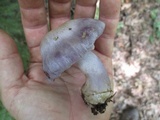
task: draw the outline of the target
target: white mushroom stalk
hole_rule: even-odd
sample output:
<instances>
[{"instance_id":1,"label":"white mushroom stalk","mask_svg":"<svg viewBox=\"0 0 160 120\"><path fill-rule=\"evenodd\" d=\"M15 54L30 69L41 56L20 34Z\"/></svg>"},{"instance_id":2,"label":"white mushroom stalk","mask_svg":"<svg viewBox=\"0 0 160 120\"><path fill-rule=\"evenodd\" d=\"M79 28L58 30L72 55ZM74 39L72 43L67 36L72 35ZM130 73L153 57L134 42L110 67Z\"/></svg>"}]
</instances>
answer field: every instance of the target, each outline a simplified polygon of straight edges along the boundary
<instances>
[{"instance_id":1,"label":"white mushroom stalk","mask_svg":"<svg viewBox=\"0 0 160 120\"><path fill-rule=\"evenodd\" d=\"M113 93L111 87L111 83L106 70L101 61L91 50L94 48L94 44L96 40L103 32L105 28L105 24L101 21L89 18L82 18L80 19L70 20L61 26L57 29L49 32L44 38L44 39L41 44L41 52L43 65L43 69L47 76L49 80L53 80L61 76L61 73L70 68L73 64L77 63L81 71L85 74L87 79L85 84L83 86L81 92L82 90L82 97L86 104L90 106L93 114L104 113L107 105L107 102L110 102L113 95Z\"/></svg>"}]
</instances>

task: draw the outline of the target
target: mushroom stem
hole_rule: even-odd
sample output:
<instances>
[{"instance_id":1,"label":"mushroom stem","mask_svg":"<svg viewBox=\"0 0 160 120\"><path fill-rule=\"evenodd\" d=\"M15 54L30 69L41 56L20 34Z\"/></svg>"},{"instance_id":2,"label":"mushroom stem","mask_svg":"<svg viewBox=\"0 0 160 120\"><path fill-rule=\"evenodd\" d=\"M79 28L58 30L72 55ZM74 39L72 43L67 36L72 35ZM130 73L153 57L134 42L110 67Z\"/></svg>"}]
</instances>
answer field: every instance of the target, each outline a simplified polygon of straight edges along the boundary
<instances>
[{"instance_id":1,"label":"mushroom stem","mask_svg":"<svg viewBox=\"0 0 160 120\"><path fill-rule=\"evenodd\" d=\"M111 87L111 82L108 75L106 70L100 59L91 51L88 51L78 63L78 65L81 71L85 74L87 79L85 84L83 86L81 90L82 90L82 95L84 100L92 109L98 113L98 112L103 113L105 110L107 103L108 102L110 98L113 94ZM101 109L99 109L99 106L101 106Z\"/></svg>"}]
</instances>

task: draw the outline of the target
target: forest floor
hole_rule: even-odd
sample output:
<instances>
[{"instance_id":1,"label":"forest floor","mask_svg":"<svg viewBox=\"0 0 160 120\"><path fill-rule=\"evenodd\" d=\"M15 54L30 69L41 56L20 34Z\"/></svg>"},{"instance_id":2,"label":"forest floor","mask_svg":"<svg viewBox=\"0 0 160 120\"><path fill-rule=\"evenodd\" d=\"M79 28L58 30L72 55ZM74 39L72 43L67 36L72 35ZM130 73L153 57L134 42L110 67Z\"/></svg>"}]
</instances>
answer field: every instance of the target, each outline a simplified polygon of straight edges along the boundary
<instances>
[{"instance_id":1,"label":"forest floor","mask_svg":"<svg viewBox=\"0 0 160 120\"><path fill-rule=\"evenodd\" d=\"M114 109L110 120L160 120L160 40L156 39L157 38L149 40L150 36L156 31L153 31L153 22L155 22L151 16L151 12L152 12L159 7L156 18L160 20L160 4L156 3L154 0L150 0L150 2L146 0L139 0L139 1L128 3L124 3L121 8L121 18L120 16L121 27L116 37L114 44L115 45L113 55L114 76L115 86L115 90L116 94L114 98ZM128 115L133 119L126 119ZM126 117L126 111L128 112Z\"/></svg>"},{"instance_id":2,"label":"forest floor","mask_svg":"<svg viewBox=\"0 0 160 120\"><path fill-rule=\"evenodd\" d=\"M111 116L110 120L160 120L160 39L153 38L149 40L149 39L153 33L156 34L153 28L154 21L160 21L160 4L156 3L155 0L131 0L136 2L130 2L122 4L121 11L120 22L117 35L114 44L113 58L114 74L114 79L115 83L114 85L116 94L115 94L113 102L114 104L114 109ZM0 120L13 120L9 115L7 111L3 106L0 101ZM21 53L22 50L22 58L27 61L26 48L23 44L23 47L19 47ZM156 15L156 20L151 17L151 13L155 13L158 9L158 13ZM11 23L12 26L13 19L6 19L12 21L12 22L6 22L6 24ZM159 23L159 28L157 24L157 29L159 29L159 34L160 36L160 22ZM1 11L1 14L4 13L8 14L8 12ZM8 27L13 28L12 31L15 31L15 27ZM128 115L132 119L127 119ZM21 43L18 43L19 46L22 46ZM10 6L9 5L7 10L9 10ZM27 62L24 62L26 65L27 67ZM19 21L16 18L15 21ZM124 0L127 1L132 1L130 0ZM15 11L11 9L10 11ZM13 16L10 17L13 18ZM21 30L22 29L16 29ZM25 48L25 50L22 49Z\"/></svg>"}]
</instances>

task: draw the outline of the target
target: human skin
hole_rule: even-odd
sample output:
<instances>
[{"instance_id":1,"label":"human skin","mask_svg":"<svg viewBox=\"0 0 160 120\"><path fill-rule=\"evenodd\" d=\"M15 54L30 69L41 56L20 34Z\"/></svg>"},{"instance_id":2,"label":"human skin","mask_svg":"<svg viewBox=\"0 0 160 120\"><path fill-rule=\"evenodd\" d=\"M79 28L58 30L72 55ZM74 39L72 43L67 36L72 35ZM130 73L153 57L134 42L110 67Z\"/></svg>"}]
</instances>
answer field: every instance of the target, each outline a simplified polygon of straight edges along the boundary
<instances>
[{"instance_id":1,"label":"human skin","mask_svg":"<svg viewBox=\"0 0 160 120\"><path fill-rule=\"evenodd\" d=\"M22 22L27 43L31 56L30 61L31 61L27 75L24 72L22 61L20 57L16 46L13 40L4 32L0 29L0 93L0 97L3 103L6 108L16 120L108 120L112 109L112 102L106 107L106 113L95 116L91 113L90 108L83 102L80 91L81 87L85 82L86 79L84 74L76 67L72 67L62 74L62 77L57 79L53 84L48 84L45 80L45 75L42 69L41 57L40 52L40 45L41 41L44 36L48 31L47 13L46 13L44 5L43 0L39 0L35 1L31 0L19 0L20 9L22 17ZM111 79L113 75L112 72L112 51L115 32L119 17L120 4L120 0L101 0L100 7L100 20L106 23L107 26L103 34L96 42L94 51L96 54L102 61ZM50 12L49 16L51 29L54 29L66 21L70 20L70 0L50 0L49 3ZM96 0L89 1L83 0L77 0L74 18L91 18L94 16Z\"/></svg>"}]
</instances>

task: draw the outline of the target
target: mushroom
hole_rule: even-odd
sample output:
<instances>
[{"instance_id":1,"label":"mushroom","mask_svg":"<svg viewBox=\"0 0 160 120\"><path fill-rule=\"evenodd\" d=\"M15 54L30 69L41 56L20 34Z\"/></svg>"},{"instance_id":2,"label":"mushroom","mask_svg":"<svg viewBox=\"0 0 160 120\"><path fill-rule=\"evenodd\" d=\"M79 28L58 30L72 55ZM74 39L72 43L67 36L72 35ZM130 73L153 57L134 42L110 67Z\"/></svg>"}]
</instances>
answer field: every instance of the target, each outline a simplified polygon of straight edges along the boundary
<instances>
[{"instance_id":1,"label":"mushroom","mask_svg":"<svg viewBox=\"0 0 160 120\"><path fill-rule=\"evenodd\" d=\"M61 75L65 70L69 69L72 65L76 63L81 71L85 74L87 79L85 84L83 85L81 90L82 92L82 97L86 104L90 106L93 114L104 113L107 105L107 102L110 102L112 97L113 97L113 92L111 86L111 82L104 66L100 59L92 52L96 40L103 32L105 28L105 24L102 21L89 18L81 18L79 19L71 20L65 23L57 29L55 30L50 31L44 38L41 43L41 53L42 57L43 69L46 74L48 78L48 80L53 80Z\"/></svg>"}]
</instances>

